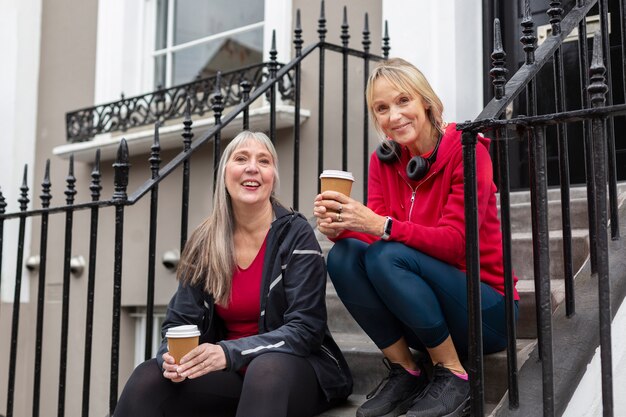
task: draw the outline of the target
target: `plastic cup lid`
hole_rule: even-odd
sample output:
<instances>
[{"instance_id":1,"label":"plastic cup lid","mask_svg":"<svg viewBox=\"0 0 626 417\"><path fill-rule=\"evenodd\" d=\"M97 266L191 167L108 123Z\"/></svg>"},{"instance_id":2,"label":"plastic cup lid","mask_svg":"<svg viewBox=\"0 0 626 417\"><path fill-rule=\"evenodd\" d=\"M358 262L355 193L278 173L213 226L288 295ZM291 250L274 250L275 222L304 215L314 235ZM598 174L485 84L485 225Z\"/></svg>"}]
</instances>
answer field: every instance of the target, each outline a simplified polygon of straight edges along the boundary
<instances>
[{"instance_id":1,"label":"plastic cup lid","mask_svg":"<svg viewBox=\"0 0 626 417\"><path fill-rule=\"evenodd\" d=\"M355 181L353 174L350 172L338 170L325 170L320 174L320 178L335 178L344 179L352 181Z\"/></svg>"},{"instance_id":2,"label":"plastic cup lid","mask_svg":"<svg viewBox=\"0 0 626 417\"><path fill-rule=\"evenodd\" d=\"M167 338L182 338L200 336L200 332L198 329L197 325L180 325L182 326L173 327L168 329L166 335Z\"/></svg>"}]
</instances>

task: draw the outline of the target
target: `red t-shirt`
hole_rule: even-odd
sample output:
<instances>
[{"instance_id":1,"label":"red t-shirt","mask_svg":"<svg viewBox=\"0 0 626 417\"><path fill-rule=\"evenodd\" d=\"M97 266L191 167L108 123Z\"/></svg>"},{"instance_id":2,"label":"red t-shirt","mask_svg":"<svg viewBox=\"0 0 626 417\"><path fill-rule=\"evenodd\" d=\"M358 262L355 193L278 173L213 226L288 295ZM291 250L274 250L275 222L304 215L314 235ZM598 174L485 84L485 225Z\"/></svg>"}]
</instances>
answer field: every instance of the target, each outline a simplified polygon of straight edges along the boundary
<instances>
[{"instance_id":1,"label":"red t-shirt","mask_svg":"<svg viewBox=\"0 0 626 417\"><path fill-rule=\"evenodd\" d=\"M227 332L226 339L231 340L258 334L258 322L260 314L260 295L263 265L266 248L267 239L265 239L260 249L252 263L246 269L238 267L234 273L232 282L231 295L231 301L227 307L216 305L216 312L221 317L225 324Z\"/></svg>"}]
</instances>

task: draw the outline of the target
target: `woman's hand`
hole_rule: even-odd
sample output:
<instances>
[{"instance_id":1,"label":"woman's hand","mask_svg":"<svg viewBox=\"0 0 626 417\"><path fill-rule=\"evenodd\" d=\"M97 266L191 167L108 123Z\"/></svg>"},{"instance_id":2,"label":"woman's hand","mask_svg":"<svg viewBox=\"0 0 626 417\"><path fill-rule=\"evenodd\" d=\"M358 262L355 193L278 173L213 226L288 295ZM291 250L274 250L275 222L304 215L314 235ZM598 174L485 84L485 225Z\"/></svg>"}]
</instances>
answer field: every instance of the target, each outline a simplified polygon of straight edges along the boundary
<instances>
[{"instance_id":1,"label":"woman's hand","mask_svg":"<svg viewBox=\"0 0 626 417\"><path fill-rule=\"evenodd\" d=\"M377 236L382 236L386 218L375 213L370 209L361 203L340 193L332 191L326 191L316 197L314 204L314 214L317 219L318 230L330 238L336 238L343 230L349 230L367 233Z\"/></svg>"},{"instance_id":2,"label":"woman's hand","mask_svg":"<svg viewBox=\"0 0 626 417\"><path fill-rule=\"evenodd\" d=\"M204 343L198 346L181 358L180 364L176 365L172 356L166 353L162 356L165 360L163 367L164 369L164 376L174 382L180 382L186 378L193 379L214 371L222 370L226 368L226 359L224 351L219 345Z\"/></svg>"},{"instance_id":3,"label":"woman's hand","mask_svg":"<svg viewBox=\"0 0 626 417\"><path fill-rule=\"evenodd\" d=\"M165 352L162 356L164 360L163 367L164 371L163 374L165 378L169 379L173 382L181 382L186 378L180 376L177 371L176 371L179 365L176 364L174 358L168 353L170 352Z\"/></svg>"}]
</instances>

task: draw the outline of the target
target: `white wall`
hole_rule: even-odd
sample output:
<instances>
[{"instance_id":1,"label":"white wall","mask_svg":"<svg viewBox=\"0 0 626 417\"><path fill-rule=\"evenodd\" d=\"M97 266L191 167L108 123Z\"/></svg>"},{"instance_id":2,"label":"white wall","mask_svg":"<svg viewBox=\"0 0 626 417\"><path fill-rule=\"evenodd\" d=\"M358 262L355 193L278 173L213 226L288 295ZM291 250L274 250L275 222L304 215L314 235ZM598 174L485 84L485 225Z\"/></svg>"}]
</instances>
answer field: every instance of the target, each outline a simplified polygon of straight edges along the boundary
<instances>
[{"instance_id":1,"label":"white wall","mask_svg":"<svg viewBox=\"0 0 626 417\"><path fill-rule=\"evenodd\" d=\"M481 3L477 1L453 0L426 1L422 0L383 0L383 19L388 21L391 44L390 56L403 58L416 65L426 76L444 104L444 120L452 122L474 119L482 109L482 31L482 15Z\"/></svg>"},{"instance_id":2,"label":"white wall","mask_svg":"<svg viewBox=\"0 0 626 417\"><path fill-rule=\"evenodd\" d=\"M600 348L598 348L575 392L565 412L562 417L589 417L602 415L602 394ZM623 302L614 319L611 326L612 338L613 390L614 410L614 416L626 416L626 397L623 392L626 385L626 304Z\"/></svg>"},{"instance_id":3,"label":"white wall","mask_svg":"<svg viewBox=\"0 0 626 417\"><path fill-rule=\"evenodd\" d=\"M2 131L0 138L0 187L8 203L7 212L17 211L19 207L17 202L22 182L24 162L29 165L28 185L31 190L29 197L33 201L33 180L32 176L36 133L41 14L41 0L0 0L0 49L3 53L3 63L0 68L0 124ZM5 222L2 278L1 301L13 300L14 283L16 267L16 248L18 223L13 220ZM23 273L22 300L27 302L29 292L27 275ZM28 256L30 234L27 229L25 260ZM39 196L38 188L34 195Z\"/></svg>"}]
</instances>

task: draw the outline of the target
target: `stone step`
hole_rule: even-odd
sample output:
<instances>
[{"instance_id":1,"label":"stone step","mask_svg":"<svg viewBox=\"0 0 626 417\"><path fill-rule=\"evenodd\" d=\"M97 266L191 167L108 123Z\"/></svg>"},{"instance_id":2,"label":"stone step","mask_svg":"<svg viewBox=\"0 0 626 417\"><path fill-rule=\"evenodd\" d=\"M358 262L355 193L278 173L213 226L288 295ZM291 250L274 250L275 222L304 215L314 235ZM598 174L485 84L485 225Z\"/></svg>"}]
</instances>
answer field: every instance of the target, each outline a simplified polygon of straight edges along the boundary
<instances>
[{"instance_id":1,"label":"stone step","mask_svg":"<svg viewBox=\"0 0 626 417\"><path fill-rule=\"evenodd\" d=\"M510 203L512 204L525 203L530 202L530 192L527 190L523 190L521 191L516 191L510 192ZM586 189L584 185L579 185L570 187L570 200L577 199L581 199L586 198L587 194ZM548 201L552 201L561 200L561 191L559 187L553 187L548 189L547 193ZM496 197L498 205L500 202L500 193L496 193ZM620 185L618 183L618 188Z\"/></svg>"},{"instance_id":2,"label":"stone step","mask_svg":"<svg viewBox=\"0 0 626 417\"><path fill-rule=\"evenodd\" d=\"M535 284L533 280L520 280L517 284L517 289L520 296L519 307L519 315L516 332L518 338L537 338L537 326ZM552 312L554 312L558 306L564 302L565 298L565 285L562 279L550 280L551 300Z\"/></svg>"},{"instance_id":3,"label":"stone step","mask_svg":"<svg viewBox=\"0 0 626 417\"><path fill-rule=\"evenodd\" d=\"M513 268L516 275L520 280L534 280L533 252L532 241L532 233L528 232L519 232L511 234L512 242L512 254ZM564 276L563 269L563 248L562 231L558 230L549 231L549 241L550 275L553 278L561 278ZM583 229L574 229L572 232L572 261L574 275L584 263L589 254L588 231Z\"/></svg>"},{"instance_id":4,"label":"stone step","mask_svg":"<svg viewBox=\"0 0 626 417\"><path fill-rule=\"evenodd\" d=\"M341 404L326 412L319 415L318 417L354 417L356 414L357 408L366 400L365 395L361 395L353 394L348 398L346 402ZM485 415L489 415L495 408L497 404L490 403L486 402L484 410L485 410ZM399 417L403 417L406 415L404 414Z\"/></svg>"},{"instance_id":5,"label":"stone step","mask_svg":"<svg viewBox=\"0 0 626 417\"><path fill-rule=\"evenodd\" d=\"M353 393L359 395L365 395L375 388L380 381L387 375L388 371L382 362L383 356L381 352L369 338L364 335L351 333L333 332L333 336L341 349L351 369L354 381ZM504 394L507 388L507 362L506 351L485 355L484 363L485 375L485 400L496 404ZM536 341L532 339L518 339L517 344L518 367L525 362ZM424 355L416 353L418 362L424 360Z\"/></svg>"},{"instance_id":6,"label":"stone step","mask_svg":"<svg viewBox=\"0 0 626 417\"><path fill-rule=\"evenodd\" d=\"M512 204L510 208L510 212L511 232L526 232L532 230L532 215L530 202L521 202L523 203ZM570 200L570 227L573 229L588 229L588 204L586 198L579 198ZM562 210L560 200L553 200L548 202L548 222L549 230L558 230L562 229ZM501 215L500 210L498 210L498 215Z\"/></svg>"},{"instance_id":7,"label":"stone step","mask_svg":"<svg viewBox=\"0 0 626 417\"><path fill-rule=\"evenodd\" d=\"M526 189L521 191L514 191L510 193L510 204L514 204L530 202L530 192ZM583 184L579 184L570 187L569 191L570 195L570 200L579 199L586 199L587 195L586 186ZM561 192L559 187L550 187L547 193L548 201L561 200ZM617 184L617 189L618 195L626 190L626 182L621 182ZM500 194L496 193L497 202L499 205L500 199Z\"/></svg>"}]
</instances>

